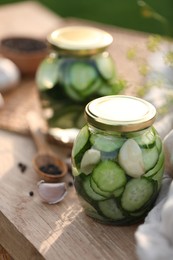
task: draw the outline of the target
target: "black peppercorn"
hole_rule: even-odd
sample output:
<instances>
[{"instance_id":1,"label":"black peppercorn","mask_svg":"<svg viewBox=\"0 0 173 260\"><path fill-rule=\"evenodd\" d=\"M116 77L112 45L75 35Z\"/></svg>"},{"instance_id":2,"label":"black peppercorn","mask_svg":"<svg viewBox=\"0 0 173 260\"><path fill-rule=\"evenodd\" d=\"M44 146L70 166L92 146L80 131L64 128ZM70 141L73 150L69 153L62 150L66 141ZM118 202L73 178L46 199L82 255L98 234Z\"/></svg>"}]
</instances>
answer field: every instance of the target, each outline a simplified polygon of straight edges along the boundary
<instances>
[{"instance_id":1,"label":"black peppercorn","mask_svg":"<svg viewBox=\"0 0 173 260\"><path fill-rule=\"evenodd\" d=\"M33 190L32 192L31 190L29 193L30 196L33 196L34 194Z\"/></svg>"},{"instance_id":2,"label":"black peppercorn","mask_svg":"<svg viewBox=\"0 0 173 260\"><path fill-rule=\"evenodd\" d=\"M44 165L39 168L41 171L47 174L54 175L58 175L62 173L58 166L57 166L53 164L47 164L49 165Z\"/></svg>"},{"instance_id":3,"label":"black peppercorn","mask_svg":"<svg viewBox=\"0 0 173 260\"><path fill-rule=\"evenodd\" d=\"M26 171L27 167L26 165L20 162L18 164L19 170L20 168L21 173L24 173Z\"/></svg>"}]
</instances>

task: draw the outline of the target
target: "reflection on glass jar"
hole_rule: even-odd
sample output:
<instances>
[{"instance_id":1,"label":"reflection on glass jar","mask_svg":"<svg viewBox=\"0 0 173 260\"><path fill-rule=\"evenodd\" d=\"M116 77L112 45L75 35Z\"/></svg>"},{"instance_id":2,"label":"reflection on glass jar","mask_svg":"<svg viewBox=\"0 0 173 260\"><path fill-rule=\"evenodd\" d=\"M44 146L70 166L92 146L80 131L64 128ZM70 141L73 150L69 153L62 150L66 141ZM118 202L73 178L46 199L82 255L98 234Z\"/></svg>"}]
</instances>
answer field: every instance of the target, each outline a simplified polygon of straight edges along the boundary
<instances>
[{"instance_id":1,"label":"reflection on glass jar","mask_svg":"<svg viewBox=\"0 0 173 260\"><path fill-rule=\"evenodd\" d=\"M152 207L156 199L161 186L162 177L164 169L164 152L162 146L162 142L158 134L152 125L155 119L156 111L153 105L141 99L133 97L120 95L103 97L90 101L86 107L85 112L87 123L80 131L74 143L72 154L73 173L75 180L75 186L76 190L86 214L103 223L117 225L122 225L134 223L144 218Z\"/></svg>"},{"instance_id":2,"label":"reflection on glass jar","mask_svg":"<svg viewBox=\"0 0 173 260\"><path fill-rule=\"evenodd\" d=\"M85 121L83 114L86 104L90 101L98 97L117 94L122 90L123 86L122 82L117 78L114 61L106 49L112 43L112 39L111 35L104 31L90 27L76 27L66 27L53 32L52 34L48 36L48 41L51 45L52 51L48 57L42 62L37 72L36 79L45 116L48 121L50 132L55 134L57 129L79 129L84 125Z\"/></svg>"}]
</instances>

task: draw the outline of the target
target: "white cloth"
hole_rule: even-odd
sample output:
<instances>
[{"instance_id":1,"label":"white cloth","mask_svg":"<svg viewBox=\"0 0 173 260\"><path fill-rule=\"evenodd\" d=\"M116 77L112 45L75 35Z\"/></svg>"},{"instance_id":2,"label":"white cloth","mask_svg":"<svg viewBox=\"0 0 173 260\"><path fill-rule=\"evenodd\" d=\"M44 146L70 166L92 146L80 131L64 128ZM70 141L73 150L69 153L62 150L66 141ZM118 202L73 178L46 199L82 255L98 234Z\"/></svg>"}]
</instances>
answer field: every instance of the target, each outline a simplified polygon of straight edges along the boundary
<instances>
[{"instance_id":1,"label":"white cloth","mask_svg":"<svg viewBox=\"0 0 173 260\"><path fill-rule=\"evenodd\" d=\"M169 172L169 175L165 174L164 175L160 192L153 209L149 213L145 219L144 223L140 225L135 233L136 247L136 253L139 260L173 260L173 181L169 171L173 169L173 165L169 165L169 167L166 167L166 171ZM169 154L168 151L165 155L166 157L170 157L173 151L173 146L170 144L173 143L172 131L173 127L173 114L169 114L161 120L155 124L157 130L164 141L167 139L167 142L164 142L164 149L169 143Z\"/></svg>"},{"instance_id":2,"label":"white cloth","mask_svg":"<svg viewBox=\"0 0 173 260\"><path fill-rule=\"evenodd\" d=\"M136 251L137 255L140 260L173 260L173 183L171 177L165 175L163 179L161 190L158 198L156 202L155 206L149 213L145 220L144 224L140 225L137 230L135 234L136 244ZM170 216L170 211L172 213Z\"/></svg>"}]
</instances>

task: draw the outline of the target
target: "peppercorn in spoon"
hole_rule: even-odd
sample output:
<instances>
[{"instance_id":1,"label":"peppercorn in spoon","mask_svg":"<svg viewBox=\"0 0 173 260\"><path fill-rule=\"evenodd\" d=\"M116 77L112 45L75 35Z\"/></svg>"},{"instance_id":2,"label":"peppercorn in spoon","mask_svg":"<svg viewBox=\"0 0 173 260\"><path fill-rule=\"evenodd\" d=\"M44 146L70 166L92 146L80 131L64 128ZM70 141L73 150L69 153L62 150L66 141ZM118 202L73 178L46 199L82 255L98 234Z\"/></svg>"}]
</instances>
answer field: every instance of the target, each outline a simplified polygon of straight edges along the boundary
<instances>
[{"instance_id":1,"label":"peppercorn in spoon","mask_svg":"<svg viewBox=\"0 0 173 260\"><path fill-rule=\"evenodd\" d=\"M65 176L67 172L67 166L64 161L57 156L50 148L47 143L44 135L41 131L40 126L40 119L38 115L33 111L32 111L27 114L27 119L30 131L37 147L38 151L33 160L33 166L35 170L42 179L48 182L58 182L61 178Z\"/></svg>"}]
</instances>

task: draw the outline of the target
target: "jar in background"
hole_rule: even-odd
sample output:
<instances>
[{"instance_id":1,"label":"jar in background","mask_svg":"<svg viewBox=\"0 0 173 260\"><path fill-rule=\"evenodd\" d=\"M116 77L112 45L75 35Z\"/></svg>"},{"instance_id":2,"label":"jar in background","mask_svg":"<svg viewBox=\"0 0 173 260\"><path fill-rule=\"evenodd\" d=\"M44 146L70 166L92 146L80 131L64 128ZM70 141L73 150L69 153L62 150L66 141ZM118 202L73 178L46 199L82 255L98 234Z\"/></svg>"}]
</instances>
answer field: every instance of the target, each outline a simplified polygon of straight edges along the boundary
<instances>
[{"instance_id":1,"label":"jar in background","mask_svg":"<svg viewBox=\"0 0 173 260\"><path fill-rule=\"evenodd\" d=\"M108 46L112 43L112 36L106 32L97 28L81 26L70 26L52 32L47 38L52 50L50 54L40 65L36 75L36 80L39 91L44 114L48 122L49 130L49 134L56 139L60 138L62 142L73 142L79 129L85 124L85 122L83 114L86 104L90 101L101 96L118 94L123 87L122 81L117 78L114 61L107 50ZM65 131L61 132L60 129L66 130ZM63 139L62 133L65 133Z\"/></svg>"},{"instance_id":2,"label":"jar in background","mask_svg":"<svg viewBox=\"0 0 173 260\"><path fill-rule=\"evenodd\" d=\"M72 159L73 173L75 180L75 187L82 205L87 215L103 223L117 225L123 225L135 223L144 218L152 207L156 199L161 186L161 182L164 169L164 153L161 139L152 125L155 119L156 114L156 110L154 106L146 101L135 97L122 95L107 96L96 99L88 103L85 109L87 123L80 131L74 143L72 151Z\"/></svg>"}]
</instances>

